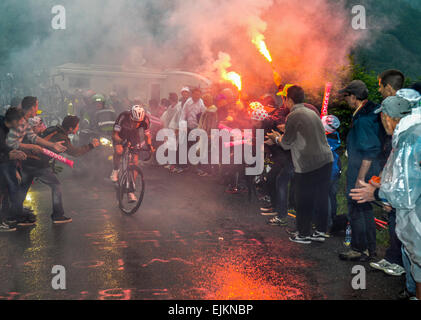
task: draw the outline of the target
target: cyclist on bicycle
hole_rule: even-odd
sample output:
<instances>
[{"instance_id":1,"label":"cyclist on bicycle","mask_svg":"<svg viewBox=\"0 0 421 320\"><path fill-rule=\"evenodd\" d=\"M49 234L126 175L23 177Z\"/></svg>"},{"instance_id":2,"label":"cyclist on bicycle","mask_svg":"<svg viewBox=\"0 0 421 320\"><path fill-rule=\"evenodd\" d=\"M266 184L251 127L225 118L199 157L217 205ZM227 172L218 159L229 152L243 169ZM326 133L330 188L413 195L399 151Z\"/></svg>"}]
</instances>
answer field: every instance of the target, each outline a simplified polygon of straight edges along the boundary
<instances>
[{"instance_id":1,"label":"cyclist on bicycle","mask_svg":"<svg viewBox=\"0 0 421 320\"><path fill-rule=\"evenodd\" d=\"M142 141L141 142L140 132L143 128L146 142L152 152L154 151L150 130L150 120L146 113L145 109L140 105L133 105L130 111L122 112L118 117L114 125L112 137L114 149L113 162L113 170L110 179L114 182L118 182L118 173L121 159L124 149L124 144L128 142L131 146L141 145ZM134 201L136 201L136 197L133 193L129 193L129 198ZM136 166L138 163L138 156L135 156L134 163Z\"/></svg>"}]
</instances>

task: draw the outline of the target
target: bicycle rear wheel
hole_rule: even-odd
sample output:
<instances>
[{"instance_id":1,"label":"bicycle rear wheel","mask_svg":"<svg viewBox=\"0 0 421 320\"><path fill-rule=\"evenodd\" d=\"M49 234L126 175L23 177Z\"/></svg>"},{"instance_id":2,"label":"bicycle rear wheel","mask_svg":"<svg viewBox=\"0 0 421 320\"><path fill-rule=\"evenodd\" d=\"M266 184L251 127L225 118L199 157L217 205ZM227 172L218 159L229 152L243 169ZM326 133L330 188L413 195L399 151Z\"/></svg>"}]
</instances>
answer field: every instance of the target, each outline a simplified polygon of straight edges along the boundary
<instances>
[{"instance_id":1,"label":"bicycle rear wheel","mask_svg":"<svg viewBox=\"0 0 421 320\"><path fill-rule=\"evenodd\" d=\"M139 166L132 165L120 175L118 183L117 196L120 210L124 213L130 215L136 213L142 203L145 190L145 184L143 174ZM129 193L133 193L137 199L134 201L129 198Z\"/></svg>"}]
</instances>

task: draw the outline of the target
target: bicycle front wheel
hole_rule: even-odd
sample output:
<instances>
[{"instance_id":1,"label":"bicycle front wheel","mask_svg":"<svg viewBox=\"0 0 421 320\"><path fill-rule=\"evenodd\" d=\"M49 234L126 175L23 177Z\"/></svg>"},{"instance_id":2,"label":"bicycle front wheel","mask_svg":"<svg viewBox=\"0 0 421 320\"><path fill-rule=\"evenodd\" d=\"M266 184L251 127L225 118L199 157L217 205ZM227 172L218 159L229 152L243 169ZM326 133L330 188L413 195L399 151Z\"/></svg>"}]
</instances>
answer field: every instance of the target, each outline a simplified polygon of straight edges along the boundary
<instances>
[{"instance_id":1,"label":"bicycle front wheel","mask_svg":"<svg viewBox=\"0 0 421 320\"><path fill-rule=\"evenodd\" d=\"M145 184L143 174L139 166L131 165L119 176L117 195L120 210L125 214L131 215L137 212L143 200L145 189Z\"/></svg>"}]
</instances>

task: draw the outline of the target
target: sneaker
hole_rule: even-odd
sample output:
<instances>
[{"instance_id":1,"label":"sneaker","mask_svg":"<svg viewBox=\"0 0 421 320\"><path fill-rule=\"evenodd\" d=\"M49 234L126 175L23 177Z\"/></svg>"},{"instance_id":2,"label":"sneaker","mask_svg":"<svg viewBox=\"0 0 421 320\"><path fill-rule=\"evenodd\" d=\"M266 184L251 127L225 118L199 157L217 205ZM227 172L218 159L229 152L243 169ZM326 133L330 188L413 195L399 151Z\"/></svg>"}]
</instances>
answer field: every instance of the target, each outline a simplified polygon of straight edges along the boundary
<instances>
[{"instance_id":1,"label":"sneaker","mask_svg":"<svg viewBox=\"0 0 421 320\"><path fill-rule=\"evenodd\" d=\"M118 176L119 170L113 170L111 176L110 175L110 180L113 182L117 182L118 180Z\"/></svg>"},{"instance_id":2,"label":"sneaker","mask_svg":"<svg viewBox=\"0 0 421 320\"><path fill-rule=\"evenodd\" d=\"M196 172L197 175L199 176L203 176L207 173L201 169L197 169Z\"/></svg>"},{"instance_id":3,"label":"sneaker","mask_svg":"<svg viewBox=\"0 0 421 320\"><path fill-rule=\"evenodd\" d=\"M368 260L369 259L369 255L368 250L367 250L362 253L361 252L350 249L349 251L343 252L339 254L339 258L342 260L349 261L358 261L363 262Z\"/></svg>"},{"instance_id":4,"label":"sneaker","mask_svg":"<svg viewBox=\"0 0 421 320\"><path fill-rule=\"evenodd\" d=\"M36 220L29 216L24 216L17 218L17 225L20 226L31 226L36 224Z\"/></svg>"},{"instance_id":5,"label":"sneaker","mask_svg":"<svg viewBox=\"0 0 421 320\"><path fill-rule=\"evenodd\" d=\"M391 263L384 259L381 260L377 262L371 262L369 265L373 268L379 270L384 271L392 265Z\"/></svg>"},{"instance_id":6,"label":"sneaker","mask_svg":"<svg viewBox=\"0 0 421 320\"><path fill-rule=\"evenodd\" d=\"M175 171L177 168L173 165L171 165L169 169L170 174L171 173L175 173Z\"/></svg>"},{"instance_id":7,"label":"sneaker","mask_svg":"<svg viewBox=\"0 0 421 320\"><path fill-rule=\"evenodd\" d=\"M269 212L274 211L274 209L270 204L269 206L265 206L260 208L261 212Z\"/></svg>"},{"instance_id":8,"label":"sneaker","mask_svg":"<svg viewBox=\"0 0 421 320\"><path fill-rule=\"evenodd\" d=\"M6 218L5 223L11 225L16 225L17 223L17 219L15 218Z\"/></svg>"},{"instance_id":9,"label":"sneaker","mask_svg":"<svg viewBox=\"0 0 421 320\"><path fill-rule=\"evenodd\" d=\"M312 241L321 242L325 242L325 236L324 236L320 233L316 231L310 236L310 238Z\"/></svg>"},{"instance_id":10,"label":"sneaker","mask_svg":"<svg viewBox=\"0 0 421 320\"><path fill-rule=\"evenodd\" d=\"M53 223L56 224L61 224L68 223L72 222L72 218L67 217L63 216L59 216L61 217L54 217L53 219Z\"/></svg>"},{"instance_id":11,"label":"sneaker","mask_svg":"<svg viewBox=\"0 0 421 320\"><path fill-rule=\"evenodd\" d=\"M129 203L137 202L137 198L135 194L131 192L129 193L128 194Z\"/></svg>"},{"instance_id":12,"label":"sneaker","mask_svg":"<svg viewBox=\"0 0 421 320\"><path fill-rule=\"evenodd\" d=\"M401 266L397 264L391 264L389 267L384 270L383 271L387 274L393 276L401 276L406 273L405 269Z\"/></svg>"},{"instance_id":13,"label":"sneaker","mask_svg":"<svg viewBox=\"0 0 421 320\"><path fill-rule=\"evenodd\" d=\"M284 219L277 217L273 217L275 218L271 218L268 222L268 224L278 226L285 226L287 225L287 221Z\"/></svg>"},{"instance_id":14,"label":"sneaker","mask_svg":"<svg viewBox=\"0 0 421 320\"><path fill-rule=\"evenodd\" d=\"M298 235L298 231L294 229L295 230L290 229L286 229L286 231L289 235L294 236Z\"/></svg>"},{"instance_id":15,"label":"sneaker","mask_svg":"<svg viewBox=\"0 0 421 320\"><path fill-rule=\"evenodd\" d=\"M302 244L311 244L311 241L310 237L302 237L297 234L292 236L289 239L290 241Z\"/></svg>"},{"instance_id":16,"label":"sneaker","mask_svg":"<svg viewBox=\"0 0 421 320\"><path fill-rule=\"evenodd\" d=\"M35 221L37 220L37 216L31 212L25 211L24 209L23 215L26 217Z\"/></svg>"},{"instance_id":17,"label":"sneaker","mask_svg":"<svg viewBox=\"0 0 421 320\"><path fill-rule=\"evenodd\" d=\"M227 193L232 194L239 194L240 192L238 188L233 187L230 187L224 191Z\"/></svg>"},{"instance_id":18,"label":"sneaker","mask_svg":"<svg viewBox=\"0 0 421 320\"><path fill-rule=\"evenodd\" d=\"M3 223L0 223L0 232L12 232L17 230L15 225L9 224L5 222L1 222Z\"/></svg>"},{"instance_id":19,"label":"sneaker","mask_svg":"<svg viewBox=\"0 0 421 320\"><path fill-rule=\"evenodd\" d=\"M331 237L328 233L322 232L316 230L314 233L315 234L316 234L321 237L325 238L329 238Z\"/></svg>"},{"instance_id":20,"label":"sneaker","mask_svg":"<svg viewBox=\"0 0 421 320\"><path fill-rule=\"evenodd\" d=\"M182 168L175 168L173 171L174 173L179 174L183 173L185 170Z\"/></svg>"},{"instance_id":21,"label":"sneaker","mask_svg":"<svg viewBox=\"0 0 421 320\"><path fill-rule=\"evenodd\" d=\"M415 294L408 292L406 288L400 292L399 293L397 297L398 300L408 300L412 298L413 297L415 297Z\"/></svg>"},{"instance_id":22,"label":"sneaker","mask_svg":"<svg viewBox=\"0 0 421 320\"><path fill-rule=\"evenodd\" d=\"M264 196L260 196L259 195L258 200L264 202L264 203L268 203L268 207L271 202L271 200L270 196L266 195Z\"/></svg>"},{"instance_id":23,"label":"sneaker","mask_svg":"<svg viewBox=\"0 0 421 320\"><path fill-rule=\"evenodd\" d=\"M266 212L261 212L261 215L266 216L277 216L278 214L278 212L274 211L270 211Z\"/></svg>"}]
</instances>

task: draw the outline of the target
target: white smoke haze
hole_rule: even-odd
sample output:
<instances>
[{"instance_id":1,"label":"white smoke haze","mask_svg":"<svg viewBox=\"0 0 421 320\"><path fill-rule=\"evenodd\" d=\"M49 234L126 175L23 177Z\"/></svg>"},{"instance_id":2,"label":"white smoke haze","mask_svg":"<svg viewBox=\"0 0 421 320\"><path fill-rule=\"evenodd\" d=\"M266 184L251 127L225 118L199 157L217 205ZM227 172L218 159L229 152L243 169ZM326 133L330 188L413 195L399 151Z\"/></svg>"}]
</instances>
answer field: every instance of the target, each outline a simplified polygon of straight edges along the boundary
<instances>
[{"instance_id":1,"label":"white smoke haze","mask_svg":"<svg viewBox=\"0 0 421 320\"><path fill-rule=\"evenodd\" d=\"M19 51L11 55L9 65L28 70L35 68L53 67L68 62L113 65L122 65L129 69L145 66L160 69L177 69L201 73L216 82L221 81L220 72L215 66L221 52L229 55L231 66L229 71L237 71L243 78L244 92L258 90L273 84L272 70L270 65L258 51L250 39L257 33L263 34L273 59L273 64L285 83L298 83L308 90L318 91L326 81L335 81L344 74L338 71L348 63L348 54L367 34L361 31L354 31L351 26L352 11L345 9L343 1L323 0L131 0L70 0L58 2L49 0L28 0L32 16L26 18L50 25L52 17L51 8L59 3L66 8L66 30L50 30L46 37L37 39ZM14 4L19 5L18 1L4 0Z\"/></svg>"}]
</instances>

